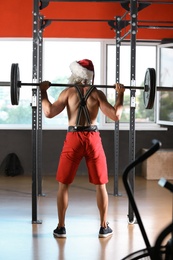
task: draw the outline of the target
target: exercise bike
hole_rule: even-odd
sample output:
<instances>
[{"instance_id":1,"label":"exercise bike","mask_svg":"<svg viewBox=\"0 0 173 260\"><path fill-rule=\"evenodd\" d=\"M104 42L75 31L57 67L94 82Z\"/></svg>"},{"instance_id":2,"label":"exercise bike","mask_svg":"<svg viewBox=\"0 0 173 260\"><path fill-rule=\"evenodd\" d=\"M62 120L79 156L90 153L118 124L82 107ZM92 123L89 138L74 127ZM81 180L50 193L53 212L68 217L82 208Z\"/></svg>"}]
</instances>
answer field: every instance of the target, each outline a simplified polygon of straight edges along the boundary
<instances>
[{"instance_id":1,"label":"exercise bike","mask_svg":"<svg viewBox=\"0 0 173 260\"><path fill-rule=\"evenodd\" d=\"M149 149L148 151L147 151L127 166L123 173L122 180L123 178L123 183L129 200L134 213L142 235L146 246L146 248L140 250L130 254L122 259L123 260L135 260L139 259L162 260L173 260L173 221L168 225L164 229L158 236L155 242L154 246L151 246L148 238L139 212L134 197L129 180L129 175L131 170L136 166L141 163L148 158L158 150L159 150L161 146L161 142L157 140L152 140L152 145ZM167 188L169 191L173 193L173 184L172 184L162 177L158 182L160 186ZM165 240L168 235L172 235L169 241L164 245L163 244Z\"/></svg>"}]
</instances>

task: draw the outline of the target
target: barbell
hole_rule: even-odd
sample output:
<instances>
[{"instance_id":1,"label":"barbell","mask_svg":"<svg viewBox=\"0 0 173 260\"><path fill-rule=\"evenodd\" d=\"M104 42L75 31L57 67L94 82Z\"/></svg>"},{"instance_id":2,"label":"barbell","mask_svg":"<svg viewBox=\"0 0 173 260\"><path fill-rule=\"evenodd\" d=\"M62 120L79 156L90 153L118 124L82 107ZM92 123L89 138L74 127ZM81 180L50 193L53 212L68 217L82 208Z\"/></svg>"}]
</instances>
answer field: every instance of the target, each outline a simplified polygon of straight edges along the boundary
<instances>
[{"instance_id":1,"label":"barbell","mask_svg":"<svg viewBox=\"0 0 173 260\"><path fill-rule=\"evenodd\" d=\"M173 88L169 87L156 87L156 73L154 68L147 68L144 79L144 87L132 86L124 86L124 88L134 90L140 89L138 90L143 90L143 93L144 105L146 109L152 109L154 104L156 90L159 91L173 91ZM17 105L19 104L20 90L21 86L38 86L41 84L39 83L22 83L20 80L20 75L19 66L16 62L11 65L11 73L10 78L11 76L11 82L0 82L0 86L9 86L10 88L11 100L11 104L13 105ZM51 83L51 86L58 87L72 87L76 85L74 84L73 84ZM115 86L111 85L93 85L97 88L115 88ZM84 85L80 85L83 86L84 88ZM86 85L89 86L91 85Z\"/></svg>"}]
</instances>

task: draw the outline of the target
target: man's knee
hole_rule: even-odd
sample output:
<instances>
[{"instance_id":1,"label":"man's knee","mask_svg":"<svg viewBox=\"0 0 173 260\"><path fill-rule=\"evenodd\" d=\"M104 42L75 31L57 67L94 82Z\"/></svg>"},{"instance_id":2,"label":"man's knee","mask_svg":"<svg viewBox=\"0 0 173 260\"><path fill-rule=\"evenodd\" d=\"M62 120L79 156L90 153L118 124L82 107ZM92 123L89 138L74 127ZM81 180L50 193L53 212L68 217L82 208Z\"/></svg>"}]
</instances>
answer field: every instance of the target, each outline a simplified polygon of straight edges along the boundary
<instances>
[{"instance_id":1,"label":"man's knee","mask_svg":"<svg viewBox=\"0 0 173 260\"><path fill-rule=\"evenodd\" d=\"M104 184L100 184L96 185L96 190L99 191L105 191L106 189L106 185Z\"/></svg>"},{"instance_id":2,"label":"man's knee","mask_svg":"<svg viewBox=\"0 0 173 260\"><path fill-rule=\"evenodd\" d=\"M64 189L64 191L68 190L69 186L69 184L64 184L66 183L59 182L58 185L58 189L63 191Z\"/></svg>"}]
</instances>

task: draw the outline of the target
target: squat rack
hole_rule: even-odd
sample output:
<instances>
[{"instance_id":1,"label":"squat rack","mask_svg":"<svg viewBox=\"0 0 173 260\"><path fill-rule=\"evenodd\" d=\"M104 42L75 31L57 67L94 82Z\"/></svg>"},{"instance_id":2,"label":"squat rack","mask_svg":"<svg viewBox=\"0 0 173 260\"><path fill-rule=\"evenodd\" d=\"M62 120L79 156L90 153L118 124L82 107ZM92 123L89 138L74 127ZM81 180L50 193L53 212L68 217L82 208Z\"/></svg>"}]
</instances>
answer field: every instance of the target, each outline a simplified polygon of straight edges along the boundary
<instances>
[{"instance_id":1,"label":"squat rack","mask_svg":"<svg viewBox=\"0 0 173 260\"><path fill-rule=\"evenodd\" d=\"M42 82L43 46L43 37L42 33L44 28L49 25L53 21L63 22L67 21L76 22L74 21L87 22L108 22L108 25L114 28L116 32L116 82L119 82L120 70L120 48L121 42L126 36L130 35L131 49L131 58L130 85L136 87L136 48L137 20L137 12L148 6L152 3L166 4L170 4L172 3L159 0L148 1L138 0L130 0L129 2L117 0L113 1L109 0L105 1L72 1L75 2L119 2L126 11L122 17L118 16L117 15L116 20L88 20L46 19L40 14L40 11L48 6L50 2L68 2L70 1L44 0L33 0L33 65L32 78L34 83ZM42 115L41 94L38 87L34 87L32 90L32 147L32 216L32 223L40 224L42 221L37 219L37 196L45 196L42 192ZM135 122L136 90L130 90L130 120L129 143L129 163L135 160ZM115 122L114 141L114 157L115 161L114 184L114 195L119 196L118 186L119 166L119 122ZM134 222L134 216L132 208L129 202L129 214L128 212L129 222ZM135 170L133 169L130 175L131 176L129 180L133 191L134 191L134 182ZM121 37L121 30L130 24L130 31ZM151 29L173 29L173 26L160 26L156 25ZM130 21L124 20L123 19L130 10ZM142 25L146 28L150 28L150 26ZM157 24L162 22L156 21ZM146 21L140 21L144 23Z\"/></svg>"}]
</instances>

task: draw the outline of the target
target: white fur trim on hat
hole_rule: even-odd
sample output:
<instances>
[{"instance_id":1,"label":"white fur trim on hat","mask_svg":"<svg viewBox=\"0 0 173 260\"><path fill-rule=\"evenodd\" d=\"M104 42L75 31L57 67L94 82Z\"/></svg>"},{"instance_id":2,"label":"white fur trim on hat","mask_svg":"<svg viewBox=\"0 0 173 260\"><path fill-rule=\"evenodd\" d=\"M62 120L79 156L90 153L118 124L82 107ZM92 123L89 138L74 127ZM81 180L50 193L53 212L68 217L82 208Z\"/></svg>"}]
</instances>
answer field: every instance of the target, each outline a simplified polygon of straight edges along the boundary
<instances>
[{"instance_id":1,"label":"white fur trim on hat","mask_svg":"<svg viewBox=\"0 0 173 260\"><path fill-rule=\"evenodd\" d=\"M70 64L70 69L73 75L73 77L84 79L88 81L92 81L93 80L94 72L89 70L86 68L85 68L78 63L78 62L75 61Z\"/></svg>"}]
</instances>

